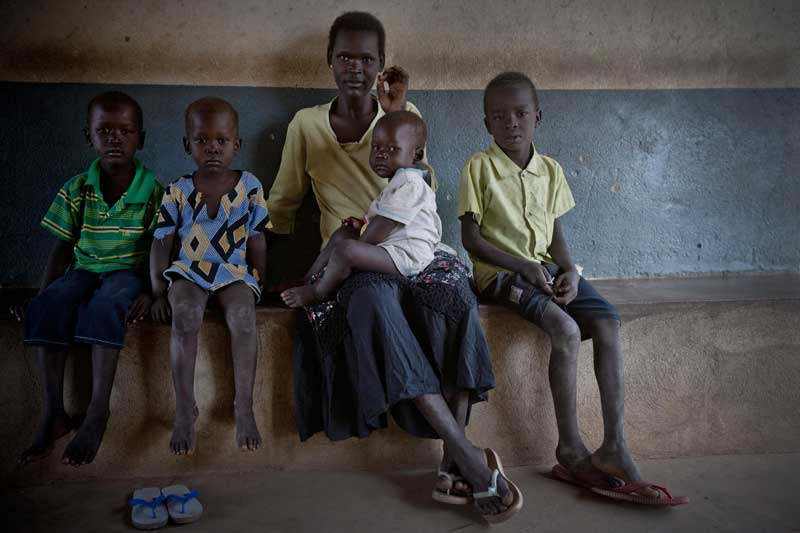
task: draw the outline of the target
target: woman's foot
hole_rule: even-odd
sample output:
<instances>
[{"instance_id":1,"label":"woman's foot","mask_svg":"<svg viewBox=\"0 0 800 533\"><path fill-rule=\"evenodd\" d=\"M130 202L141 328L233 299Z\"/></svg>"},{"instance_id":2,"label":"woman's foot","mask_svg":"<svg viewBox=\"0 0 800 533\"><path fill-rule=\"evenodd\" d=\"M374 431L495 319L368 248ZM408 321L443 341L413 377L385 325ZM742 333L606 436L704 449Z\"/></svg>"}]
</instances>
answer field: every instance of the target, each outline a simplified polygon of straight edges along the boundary
<instances>
[{"instance_id":1,"label":"woman's foot","mask_svg":"<svg viewBox=\"0 0 800 533\"><path fill-rule=\"evenodd\" d=\"M643 479L637 466L629 452L625 443L618 445L608 445L604 444L596 451L591 456L591 464L596 468L604 473L615 477L621 479L627 483L642 481ZM661 492L651 488L642 488L636 492L643 496L656 498L663 497Z\"/></svg>"},{"instance_id":2,"label":"woman's foot","mask_svg":"<svg viewBox=\"0 0 800 533\"><path fill-rule=\"evenodd\" d=\"M318 296L315 289L315 285L303 285L305 286L296 287L286 290L281 293L282 298L288 307L293 308L306 307L320 302L322 300Z\"/></svg>"},{"instance_id":3,"label":"woman's foot","mask_svg":"<svg viewBox=\"0 0 800 533\"><path fill-rule=\"evenodd\" d=\"M252 409L242 409L235 407L236 429L236 439L238 447L242 451L253 451L258 449L262 442Z\"/></svg>"},{"instance_id":4,"label":"woman's foot","mask_svg":"<svg viewBox=\"0 0 800 533\"><path fill-rule=\"evenodd\" d=\"M62 457L62 463L74 466L81 466L91 463L94 459L100 447L107 424L109 413L104 413L96 414L88 413L73 439L67 446Z\"/></svg>"},{"instance_id":5,"label":"woman's foot","mask_svg":"<svg viewBox=\"0 0 800 533\"><path fill-rule=\"evenodd\" d=\"M471 496L472 490L468 483L464 480L458 467L445 450L439 468L439 473L435 486L435 490L443 493L460 497L467 497ZM444 473L449 475L440 475Z\"/></svg>"},{"instance_id":6,"label":"woman's foot","mask_svg":"<svg viewBox=\"0 0 800 533\"><path fill-rule=\"evenodd\" d=\"M492 481L493 470L489 468L485 449L472 447L464 464L459 465L462 474L473 490L475 494L487 491L491 485ZM497 497L491 497L476 499L475 504L481 514L486 517L499 514L507 510L514 502L514 496L503 476L497 476Z\"/></svg>"},{"instance_id":7,"label":"woman's foot","mask_svg":"<svg viewBox=\"0 0 800 533\"><path fill-rule=\"evenodd\" d=\"M195 422L199 415L199 408L194 404L191 411L184 413L179 410L176 414L172 436L170 442L170 452L176 455L188 455L194 453L196 435L195 432Z\"/></svg>"},{"instance_id":8,"label":"woman's foot","mask_svg":"<svg viewBox=\"0 0 800 533\"><path fill-rule=\"evenodd\" d=\"M53 414L46 414L42 419L36 432L31 446L20 454L18 458L18 463L23 465L46 458L52 452L54 444L58 439L68 434L73 428L73 421L65 411L61 410Z\"/></svg>"}]
</instances>

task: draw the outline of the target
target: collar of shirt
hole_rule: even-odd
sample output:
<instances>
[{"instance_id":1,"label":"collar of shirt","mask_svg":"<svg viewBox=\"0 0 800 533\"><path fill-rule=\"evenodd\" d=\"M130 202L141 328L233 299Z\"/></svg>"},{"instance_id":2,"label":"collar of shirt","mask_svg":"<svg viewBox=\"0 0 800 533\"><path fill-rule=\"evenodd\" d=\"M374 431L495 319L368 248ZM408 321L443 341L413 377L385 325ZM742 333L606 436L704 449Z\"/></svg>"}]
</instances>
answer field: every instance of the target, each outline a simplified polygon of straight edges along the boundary
<instances>
[{"instance_id":1,"label":"collar of shirt","mask_svg":"<svg viewBox=\"0 0 800 533\"><path fill-rule=\"evenodd\" d=\"M134 158L135 172L134 177L126 192L122 196L123 201L127 204L140 204L147 203L152 193L155 186L155 179L151 171L144 166L139 160ZM85 185L91 185L98 194L100 191L100 160L98 157L90 166L88 170L88 176Z\"/></svg>"},{"instance_id":2,"label":"collar of shirt","mask_svg":"<svg viewBox=\"0 0 800 533\"><path fill-rule=\"evenodd\" d=\"M362 137L357 141L345 143L339 142L333 129L330 122L330 111L334 103L339 97L339 96L334 97L331 101L323 106L322 107L325 112L325 119L329 132L340 146L346 147L351 146L362 145L367 138L371 138L371 134L378 120L385 115L385 113L377 97L373 94L370 95L377 108L376 115L370 124L370 125Z\"/></svg>"},{"instance_id":3,"label":"collar of shirt","mask_svg":"<svg viewBox=\"0 0 800 533\"><path fill-rule=\"evenodd\" d=\"M493 140L488 152L498 173L498 177L503 178L509 176L519 176L523 171L538 176L546 175L547 171L545 163L532 144L533 154L529 163L524 169L521 168L505 154L501 148Z\"/></svg>"}]
</instances>

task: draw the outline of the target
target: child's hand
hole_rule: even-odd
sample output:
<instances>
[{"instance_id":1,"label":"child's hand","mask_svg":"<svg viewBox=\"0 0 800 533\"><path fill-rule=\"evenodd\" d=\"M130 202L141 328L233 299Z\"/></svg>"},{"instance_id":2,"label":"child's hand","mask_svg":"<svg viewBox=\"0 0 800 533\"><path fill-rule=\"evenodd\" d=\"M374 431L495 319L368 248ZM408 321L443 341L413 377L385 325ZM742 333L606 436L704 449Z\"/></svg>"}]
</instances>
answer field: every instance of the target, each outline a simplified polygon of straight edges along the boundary
<instances>
[{"instance_id":1,"label":"child's hand","mask_svg":"<svg viewBox=\"0 0 800 533\"><path fill-rule=\"evenodd\" d=\"M171 320L171 308L166 295L161 295L156 298L152 304L151 309L151 318L155 321L164 324L169 324Z\"/></svg>"},{"instance_id":2,"label":"child's hand","mask_svg":"<svg viewBox=\"0 0 800 533\"><path fill-rule=\"evenodd\" d=\"M406 96L409 83L409 75L405 70L398 66L392 66L380 73L377 78L377 88L379 103L386 114L395 111L405 110Z\"/></svg>"},{"instance_id":3,"label":"child's hand","mask_svg":"<svg viewBox=\"0 0 800 533\"><path fill-rule=\"evenodd\" d=\"M551 286L553 281L549 273L545 267L539 263L528 261L520 272L526 280L540 290L553 297L553 290Z\"/></svg>"},{"instance_id":4,"label":"child's hand","mask_svg":"<svg viewBox=\"0 0 800 533\"><path fill-rule=\"evenodd\" d=\"M18 303L13 304L9 307L9 311L14 318L19 322L21 322L24 320L27 306L30 302L30 299L26 299L25 301Z\"/></svg>"},{"instance_id":5,"label":"child's hand","mask_svg":"<svg viewBox=\"0 0 800 533\"><path fill-rule=\"evenodd\" d=\"M580 277L576 271L568 271L562 273L558 276L553 284L553 289L555 293L555 297L553 301L557 304L562 305L566 305L573 301L577 294L579 281Z\"/></svg>"},{"instance_id":6,"label":"child's hand","mask_svg":"<svg viewBox=\"0 0 800 533\"><path fill-rule=\"evenodd\" d=\"M349 217L342 220L342 225L350 227L356 230L356 231L360 231L361 229L367 222L365 216L362 220L355 217Z\"/></svg>"},{"instance_id":7,"label":"child's hand","mask_svg":"<svg viewBox=\"0 0 800 533\"><path fill-rule=\"evenodd\" d=\"M141 293L134 301L129 308L126 321L129 324L138 322L144 319L150 312L152 300L148 293Z\"/></svg>"}]
</instances>

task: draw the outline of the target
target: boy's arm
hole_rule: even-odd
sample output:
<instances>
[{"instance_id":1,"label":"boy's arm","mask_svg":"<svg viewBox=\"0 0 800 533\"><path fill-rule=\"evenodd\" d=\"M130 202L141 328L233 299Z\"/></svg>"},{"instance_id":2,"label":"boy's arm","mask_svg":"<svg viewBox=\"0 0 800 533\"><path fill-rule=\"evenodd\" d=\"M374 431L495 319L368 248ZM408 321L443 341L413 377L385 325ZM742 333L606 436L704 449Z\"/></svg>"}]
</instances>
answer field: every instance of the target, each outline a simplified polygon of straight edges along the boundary
<instances>
[{"instance_id":1,"label":"boy's arm","mask_svg":"<svg viewBox=\"0 0 800 533\"><path fill-rule=\"evenodd\" d=\"M165 324L169 322L171 314L171 310L167 298L167 283L163 276L163 273L169 265L177 232L173 232L160 239L153 239L150 254L150 279L153 296L153 304L151 310L151 315L154 320Z\"/></svg>"},{"instance_id":2,"label":"boy's arm","mask_svg":"<svg viewBox=\"0 0 800 533\"><path fill-rule=\"evenodd\" d=\"M256 270L259 276L259 283L262 289L265 286L266 278L267 249L265 233L260 232L248 238L246 245L246 262Z\"/></svg>"},{"instance_id":3,"label":"boy's arm","mask_svg":"<svg viewBox=\"0 0 800 533\"><path fill-rule=\"evenodd\" d=\"M359 240L368 244L376 245L384 241L394 229L401 225L400 223L380 215L376 215L370 220L366 230L364 232L359 238Z\"/></svg>"},{"instance_id":4,"label":"boy's arm","mask_svg":"<svg viewBox=\"0 0 800 533\"><path fill-rule=\"evenodd\" d=\"M519 273L530 283L549 295L553 294L550 285L551 281L548 271L540 264L505 252L482 237L477 223L474 219L472 213L468 212L461 217L461 226L462 244L468 252L482 261L492 264L509 271Z\"/></svg>"},{"instance_id":5,"label":"boy's arm","mask_svg":"<svg viewBox=\"0 0 800 533\"><path fill-rule=\"evenodd\" d=\"M554 225L553 236L548 251L549 254L560 268L562 272L558 276L553 284L553 288L555 295L554 302L561 305L565 305L571 302L577 294L577 290L579 281L579 275L571 258L566 240L559 219L555 219Z\"/></svg>"},{"instance_id":6,"label":"boy's arm","mask_svg":"<svg viewBox=\"0 0 800 533\"><path fill-rule=\"evenodd\" d=\"M58 238L56 238L50 253L39 293L58 278L64 274L74 261L74 243Z\"/></svg>"}]
</instances>

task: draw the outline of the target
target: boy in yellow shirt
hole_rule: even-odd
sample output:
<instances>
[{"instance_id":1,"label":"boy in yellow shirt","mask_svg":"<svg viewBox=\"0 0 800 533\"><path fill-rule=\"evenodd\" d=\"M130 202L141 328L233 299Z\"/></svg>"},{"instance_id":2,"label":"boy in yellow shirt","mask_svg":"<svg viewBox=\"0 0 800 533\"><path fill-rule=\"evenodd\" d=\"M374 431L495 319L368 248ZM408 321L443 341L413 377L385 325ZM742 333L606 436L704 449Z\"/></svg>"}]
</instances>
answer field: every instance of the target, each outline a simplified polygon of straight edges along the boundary
<instances>
[{"instance_id":1,"label":"boy in yellow shirt","mask_svg":"<svg viewBox=\"0 0 800 533\"><path fill-rule=\"evenodd\" d=\"M482 294L509 306L545 331L551 339L549 375L559 434L554 475L614 498L654 505L675 505L689 501L681 497L672 497L666 489L645 481L627 448L623 427L624 396L623 361L619 333L620 320L616 309L579 275L573 262L558 218L574 207L575 203L561 167L556 161L537 152L533 144L534 132L542 117L535 86L526 75L515 72L507 72L494 77L484 92L485 126L495 140L487 150L472 155L462 171L459 205L463 244L473 262L476 282ZM576 383L577 357L581 339L593 338L595 358L595 370L600 392L604 423L604 441L593 454L584 445L578 429L576 410Z\"/></svg>"}]
</instances>

